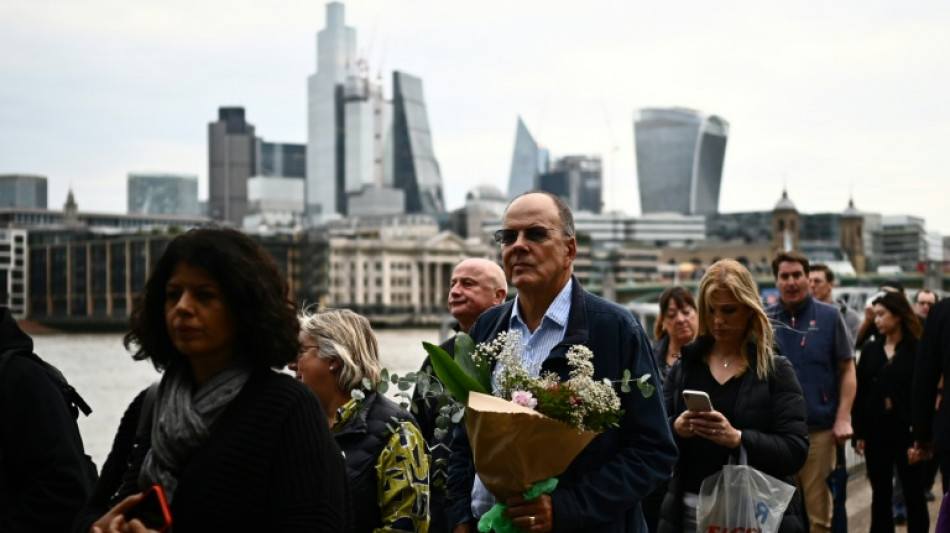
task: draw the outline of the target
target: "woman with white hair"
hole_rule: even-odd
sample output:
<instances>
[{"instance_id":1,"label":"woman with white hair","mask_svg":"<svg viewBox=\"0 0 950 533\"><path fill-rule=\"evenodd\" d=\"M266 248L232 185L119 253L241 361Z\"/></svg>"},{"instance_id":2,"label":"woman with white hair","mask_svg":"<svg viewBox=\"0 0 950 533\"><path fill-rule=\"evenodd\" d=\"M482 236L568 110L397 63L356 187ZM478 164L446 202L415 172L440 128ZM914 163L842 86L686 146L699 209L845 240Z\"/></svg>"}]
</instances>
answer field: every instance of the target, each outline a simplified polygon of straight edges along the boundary
<instances>
[{"instance_id":1,"label":"woman with white hair","mask_svg":"<svg viewBox=\"0 0 950 533\"><path fill-rule=\"evenodd\" d=\"M354 513L354 532L391 531L427 533L429 525L429 495L427 447L412 415L375 390L381 375L376 337L365 317L346 309L334 309L315 313L305 312L300 315L300 349L298 359L289 368L319 396L336 441L344 454Z\"/></svg>"}]
</instances>

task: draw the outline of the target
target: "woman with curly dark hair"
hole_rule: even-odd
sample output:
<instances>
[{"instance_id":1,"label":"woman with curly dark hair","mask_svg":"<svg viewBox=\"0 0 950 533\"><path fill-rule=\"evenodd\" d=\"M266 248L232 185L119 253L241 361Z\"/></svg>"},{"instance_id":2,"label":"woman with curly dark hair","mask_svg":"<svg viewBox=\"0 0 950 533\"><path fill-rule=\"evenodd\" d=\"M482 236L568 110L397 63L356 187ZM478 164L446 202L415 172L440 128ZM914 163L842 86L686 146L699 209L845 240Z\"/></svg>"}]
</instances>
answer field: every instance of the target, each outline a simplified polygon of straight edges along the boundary
<instances>
[{"instance_id":1,"label":"woman with curly dark hair","mask_svg":"<svg viewBox=\"0 0 950 533\"><path fill-rule=\"evenodd\" d=\"M131 316L131 329L125 338L126 347L135 346L134 360L148 359L164 375L158 385L140 393L126 411L93 496L77 520L75 531L109 532L142 531L138 522L124 518L148 487L159 485L165 490L176 532L240 530L267 531L343 531L349 522L345 469L319 401L305 386L286 375L272 371L296 360L299 345L295 303L290 299L288 285L267 252L247 236L231 229L193 229L173 239L158 261Z\"/></svg>"}]
</instances>

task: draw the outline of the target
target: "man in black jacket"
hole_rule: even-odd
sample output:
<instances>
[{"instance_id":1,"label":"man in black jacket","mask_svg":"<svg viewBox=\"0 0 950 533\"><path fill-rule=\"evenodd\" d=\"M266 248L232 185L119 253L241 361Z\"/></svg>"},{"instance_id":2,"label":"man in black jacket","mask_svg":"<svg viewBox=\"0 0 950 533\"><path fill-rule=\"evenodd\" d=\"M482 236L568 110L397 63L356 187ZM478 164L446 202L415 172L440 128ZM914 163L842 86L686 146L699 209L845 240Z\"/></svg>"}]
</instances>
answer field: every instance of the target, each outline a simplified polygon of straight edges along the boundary
<instances>
[{"instance_id":1,"label":"man in black jacket","mask_svg":"<svg viewBox=\"0 0 950 533\"><path fill-rule=\"evenodd\" d=\"M45 369L32 357L33 345L31 338L20 329L6 307L0 307L0 359L3 369L0 373L0 529L6 532L35 531L68 531L77 513L91 493L96 477L94 466L85 454L76 422L63 393Z\"/></svg>"}]
</instances>

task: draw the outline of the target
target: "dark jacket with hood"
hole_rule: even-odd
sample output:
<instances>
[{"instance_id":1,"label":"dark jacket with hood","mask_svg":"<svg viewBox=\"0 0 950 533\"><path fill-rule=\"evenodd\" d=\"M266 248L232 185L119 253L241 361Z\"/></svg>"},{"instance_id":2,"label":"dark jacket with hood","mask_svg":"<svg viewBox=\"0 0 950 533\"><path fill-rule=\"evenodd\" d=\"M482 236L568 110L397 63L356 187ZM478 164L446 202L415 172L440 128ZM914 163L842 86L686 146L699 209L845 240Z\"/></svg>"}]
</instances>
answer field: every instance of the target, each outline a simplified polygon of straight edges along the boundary
<instances>
[{"instance_id":1,"label":"dark jacket with hood","mask_svg":"<svg viewBox=\"0 0 950 533\"><path fill-rule=\"evenodd\" d=\"M754 373L755 345L750 343L747 347L749 369L736 379L740 380L739 389L730 424L741 432L741 445L746 450L748 465L793 485L793 477L804 464L808 454L808 433L805 402L796 374L789 360L782 356L774 356L773 372L768 380L760 380ZM705 336L683 347L681 358L670 370L664 388L664 393L671 429L675 420L686 408L682 395L690 373L699 371L713 345L713 337ZM691 462L700 461L693 449L698 437L687 439L676 437L680 458L664 502L659 532L682 531L683 472ZM799 498L797 491L780 525L780 532L803 531Z\"/></svg>"},{"instance_id":2,"label":"dark jacket with hood","mask_svg":"<svg viewBox=\"0 0 950 533\"><path fill-rule=\"evenodd\" d=\"M670 476L677 456L663 406L655 361L645 332L628 310L584 290L577 279L573 278L570 309L563 341L554 348L542 365L541 372L554 372L566 381L570 369L565 355L572 345L585 345L593 352L594 380L620 380L625 369L635 378L649 373L658 391L646 399L634 384L631 392L622 393L616 384L624 414L619 427L601 433L578 455L559 479L559 484L551 494L555 531L628 532L647 531L639 502ZM471 493L475 474L469 441L461 423L455 431L449 465L449 489L452 500L451 515L453 525L471 520ZM483 312L470 334L476 343L489 341L508 328L515 299Z\"/></svg>"},{"instance_id":3,"label":"dark jacket with hood","mask_svg":"<svg viewBox=\"0 0 950 533\"><path fill-rule=\"evenodd\" d=\"M0 307L0 358L3 362L0 374L0 528L5 532L36 531L67 531L77 513L91 493L95 480L95 468L85 453L74 415L58 386L39 363L31 358L33 343L30 337L20 329L6 307Z\"/></svg>"}]
</instances>

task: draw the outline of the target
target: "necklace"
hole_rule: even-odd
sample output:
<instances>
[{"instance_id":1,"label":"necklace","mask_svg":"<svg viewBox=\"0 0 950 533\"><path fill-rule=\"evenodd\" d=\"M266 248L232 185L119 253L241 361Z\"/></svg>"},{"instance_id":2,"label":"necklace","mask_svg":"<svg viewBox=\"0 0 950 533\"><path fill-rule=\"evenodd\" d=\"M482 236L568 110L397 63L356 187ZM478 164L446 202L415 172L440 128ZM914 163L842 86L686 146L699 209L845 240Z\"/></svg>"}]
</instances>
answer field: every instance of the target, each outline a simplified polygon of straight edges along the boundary
<instances>
[{"instance_id":1,"label":"necklace","mask_svg":"<svg viewBox=\"0 0 950 533\"><path fill-rule=\"evenodd\" d=\"M729 359L724 359L722 362L722 364L724 368L728 368L731 362Z\"/></svg>"}]
</instances>

